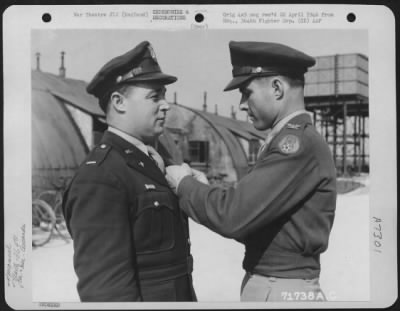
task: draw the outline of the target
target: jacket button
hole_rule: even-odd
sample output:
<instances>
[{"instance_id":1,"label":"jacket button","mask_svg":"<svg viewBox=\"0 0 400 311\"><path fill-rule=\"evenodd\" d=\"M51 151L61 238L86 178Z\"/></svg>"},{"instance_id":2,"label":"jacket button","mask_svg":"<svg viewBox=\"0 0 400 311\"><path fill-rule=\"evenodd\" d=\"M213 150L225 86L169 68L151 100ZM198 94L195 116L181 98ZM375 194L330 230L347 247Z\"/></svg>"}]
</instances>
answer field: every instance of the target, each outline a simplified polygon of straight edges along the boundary
<instances>
[{"instance_id":1,"label":"jacket button","mask_svg":"<svg viewBox=\"0 0 400 311\"><path fill-rule=\"evenodd\" d=\"M155 201L154 204L154 206L158 207L160 205L158 201Z\"/></svg>"},{"instance_id":2,"label":"jacket button","mask_svg":"<svg viewBox=\"0 0 400 311\"><path fill-rule=\"evenodd\" d=\"M106 148L106 144L101 144L100 147L101 149L105 149Z\"/></svg>"}]
</instances>

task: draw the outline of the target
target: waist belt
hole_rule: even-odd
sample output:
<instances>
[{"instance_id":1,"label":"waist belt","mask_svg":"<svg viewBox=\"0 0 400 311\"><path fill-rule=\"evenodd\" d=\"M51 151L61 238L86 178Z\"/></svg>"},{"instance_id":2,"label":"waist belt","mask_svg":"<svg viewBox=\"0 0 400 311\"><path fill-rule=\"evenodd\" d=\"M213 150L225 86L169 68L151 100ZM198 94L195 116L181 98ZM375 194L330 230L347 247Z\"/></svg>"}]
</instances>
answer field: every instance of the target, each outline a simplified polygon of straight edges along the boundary
<instances>
[{"instance_id":1,"label":"waist belt","mask_svg":"<svg viewBox=\"0 0 400 311\"><path fill-rule=\"evenodd\" d=\"M151 267L145 268L139 268L139 280L144 281L150 280L155 281L155 280L160 281L174 279L182 276L191 274L193 270L193 260L192 256L188 256L185 262L168 265Z\"/></svg>"},{"instance_id":2,"label":"waist belt","mask_svg":"<svg viewBox=\"0 0 400 311\"><path fill-rule=\"evenodd\" d=\"M246 251L245 257L243 262L243 266L245 270L251 273L274 277L301 279L312 279L319 276L320 269L319 254L311 256L304 256L301 254L292 252L272 250L267 250L263 252L252 249Z\"/></svg>"}]
</instances>

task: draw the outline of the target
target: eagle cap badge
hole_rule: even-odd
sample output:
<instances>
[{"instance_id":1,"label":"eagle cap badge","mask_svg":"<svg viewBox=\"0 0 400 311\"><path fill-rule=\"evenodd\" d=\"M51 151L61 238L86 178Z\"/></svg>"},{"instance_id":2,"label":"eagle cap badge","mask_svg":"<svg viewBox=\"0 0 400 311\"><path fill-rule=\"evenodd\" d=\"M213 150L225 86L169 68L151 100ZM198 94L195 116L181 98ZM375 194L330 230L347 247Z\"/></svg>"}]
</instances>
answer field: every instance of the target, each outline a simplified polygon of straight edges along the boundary
<instances>
[{"instance_id":1,"label":"eagle cap badge","mask_svg":"<svg viewBox=\"0 0 400 311\"><path fill-rule=\"evenodd\" d=\"M148 49L152 58L156 61L157 61L156 55L154 50L151 44L149 44L148 47Z\"/></svg>"},{"instance_id":2,"label":"eagle cap badge","mask_svg":"<svg viewBox=\"0 0 400 311\"><path fill-rule=\"evenodd\" d=\"M296 130L300 129L301 125L299 124L288 123L287 126L287 128L291 129L295 129Z\"/></svg>"}]
</instances>

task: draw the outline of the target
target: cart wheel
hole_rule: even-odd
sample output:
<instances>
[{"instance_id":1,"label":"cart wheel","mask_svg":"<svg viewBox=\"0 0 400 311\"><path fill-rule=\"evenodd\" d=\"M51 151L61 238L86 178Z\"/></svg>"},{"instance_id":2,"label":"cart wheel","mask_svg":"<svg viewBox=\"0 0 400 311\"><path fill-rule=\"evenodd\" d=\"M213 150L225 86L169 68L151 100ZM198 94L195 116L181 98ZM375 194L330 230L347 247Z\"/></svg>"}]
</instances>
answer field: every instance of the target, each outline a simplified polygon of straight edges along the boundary
<instances>
[{"instance_id":1,"label":"cart wheel","mask_svg":"<svg viewBox=\"0 0 400 311\"><path fill-rule=\"evenodd\" d=\"M59 236L67 242L71 241L71 237L68 231L64 217L62 211L62 206L61 202L58 204L57 204L54 210L55 215L56 219L55 228Z\"/></svg>"},{"instance_id":2,"label":"cart wheel","mask_svg":"<svg viewBox=\"0 0 400 311\"><path fill-rule=\"evenodd\" d=\"M55 215L52 209L44 200L37 199L32 202L32 246L41 246L47 243L51 238L53 230L55 225L56 219Z\"/></svg>"}]
</instances>

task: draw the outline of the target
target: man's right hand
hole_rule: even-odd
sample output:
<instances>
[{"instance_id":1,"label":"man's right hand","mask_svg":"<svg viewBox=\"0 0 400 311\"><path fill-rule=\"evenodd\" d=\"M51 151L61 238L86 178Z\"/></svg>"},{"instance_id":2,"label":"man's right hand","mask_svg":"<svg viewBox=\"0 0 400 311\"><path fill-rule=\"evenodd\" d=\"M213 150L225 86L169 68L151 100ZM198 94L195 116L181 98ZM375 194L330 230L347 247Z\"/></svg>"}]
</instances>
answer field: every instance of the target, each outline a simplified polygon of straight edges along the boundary
<instances>
[{"instance_id":1,"label":"man's right hand","mask_svg":"<svg viewBox=\"0 0 400 311\"><path fill-rule=\"evenodd\" d=\"M191 176L200 182L208 185L209 183L207 178L205 174L202 172L198 170L191 168L188 164L184 163L181 165L172 165L167 167L166 170L166 178L169 184L169 185L174 192L177 193L177 189L182 179L187 176Z\"/></svg>"},{"instance_id":2,"label":"man's right hand","mask_svg":"<svg viewBox=\"0 0 400 311\"><path fill-rule=\"evenodd\" d=\"M166 169L166 179L169 185L174 192L177 193L177 189L179 185L179 184L184 177L192 175L192 171L190 167L185 163L181 164L183 165L175 165L167 166Z\"/></svg>"}]
</instances>

